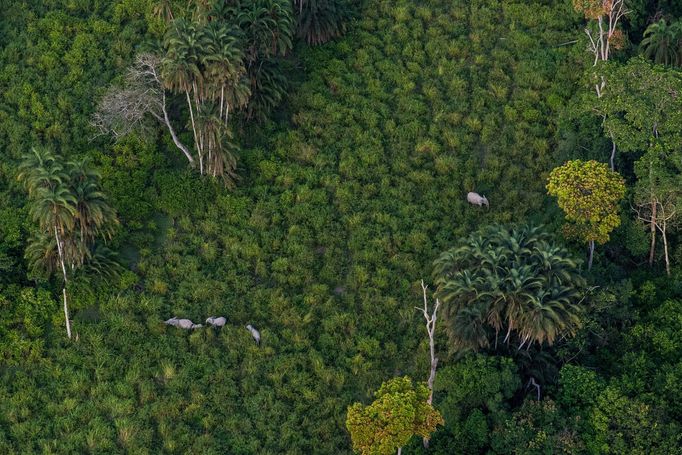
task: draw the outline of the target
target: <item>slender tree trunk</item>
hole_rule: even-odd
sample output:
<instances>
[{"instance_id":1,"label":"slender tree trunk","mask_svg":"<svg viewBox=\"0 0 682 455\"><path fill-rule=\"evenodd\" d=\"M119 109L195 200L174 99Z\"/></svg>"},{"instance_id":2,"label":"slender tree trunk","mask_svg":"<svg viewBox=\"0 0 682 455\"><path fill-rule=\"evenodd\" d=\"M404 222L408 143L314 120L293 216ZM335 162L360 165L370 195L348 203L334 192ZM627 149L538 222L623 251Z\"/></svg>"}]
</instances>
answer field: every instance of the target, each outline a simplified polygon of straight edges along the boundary
<instances>
[{"instance_id":1,"label":"slender tree trunk","mask_svg":"<svg viewBox=\"0 0 682 455\"><path fill-rule=\"evenodd\" d=\"M223 115L224 97L224 84L222 84L221 87L220 109L219 117L222 119Z\"/></svg>"},{"instance_id":2,"label":"slender tree trunk","mask_svg":"<svg viewBox=\"0 0 682 455\"><path fill-rule=\"evenodd\" d=\"M669 277L670 275L670 265L668 251L667 237L666 230L667 224L666 220L663 220L662 225L662 234L664 246L664 253L666 268L666 272Z\"/></svg>"},{"instance_id":3,"label":"slender tree trunk","mask_svg":"<svg viewBox=\"0 0 682 455\"><path fill-rule=\"evenodd\" d=\"M432 346L431 353L432 358L431 363L430 375L427 382L427 385L429 389L429 396L426 402L430 405L432 405L433 397L433 387L435 379L436 371L438 363L438 358L434 357L433 348ZM425 436L423 439L423 446L426 450L429 448L430 438Z\"/></svg>"},{"instance_id":4,"label":"slender tree trunk","mask_svg":"<svg viewBox=\"0 0 682 455\"><path fill-rule=\"evenodd\" d=\"M612 134L611 136L612 144L612 150L610 158L610 165L611 171L615 171L615 164L616 148L616 144Z\"/></svg>"},{"instance_id":5,"label":"slender tree trunk","mask_svg":"<svg viewBox=\"0 0 682 455\"><path fill-rule=\"evenodd\" d=\"M536 382L534 377L531 377L529 382L527 386L527 388L531 386L535 387L536 388L537 396L537 400L540 401L541 395L541 386Z\"/></svg>"},{"instance_id":6,"label":"slender tree trunk","mask_svg":"<svg viewBox=\"0 0 682 455\"><path fill-rule=\"evenodd\" d=\"M63 308L65 316L66 325L67 333L68 338L71 339L72 335L71 334L71 327L70 323L69 316L67 301L66 286L64 286L63 289Z\"/></svg>"},{"instance_id":7,"label":"slender tree trunk","mask_svg":"<svg viewBox=\"0 0 682 455\"><path fill-rule=\"evenodd\" d=\"M206 151L206 155L205 174L210 176L212 168L211 166L212 160L212 147L210 135L206 133L206 137L202 138L202 145Z\"/></svg>"},{"instance_id":8,"label":"slender tree trunk","mask_svg":"<svg viewBox=\"0 0 682 455\"><path fill-rule=\"evenodd\" d=\"M430 371L427 383L429 391L429 396L427 400L428 405L432 405L433 399L433 390L438 362L438 359L435 354L435 330L437 318L437 314L440 304L439 298L438 300L437 298L431 315L429 315L427 292L427 287L422 279L421 284L423 291L423 309L416 308L422 312L426 322L427 333L429 338L430 360ZM423 437L423 444L424 448L428 448L430 439L429 437Z\"/></svg>"},{"instance_id":9,"label":"slender tree trunk","mask_svg":"<svg viewBox=\"0 0 682 455\"><path fill-rule=\"evenodd\" d=\"M189 161L192 166L194 165L194 160L191 154L184 144L179 140L171 123L166 109L165 100L165 92L163 95L162 110L164 117L164 121L175 145L180 149Z\"/></svg>"},{"instance_id":10,"label":"slender tree trunk","mask_svg":"<svg viewBox=\"0 0 682 455\"><path fill-rule=\"evenodd\" d=\"M507 343L508 345L508 342L512 328L512 321L513 320L509 319L509 324L507 332L505 337L503 341L503 343Z\"/></svg>"},{"instance_id":11,"label":"slender tree trunk","mask_svg":"<svg viewBox=\"0 0 682 455\"><path fill-rule=\"evenodd\" d=\"M189 93L186 89L185 91L186 95L186 98L190 112L190 116L193 132L195 143L196 149L197 147L197 151L201 156L201 150L199 146L197 131L194 116L191 99L190 98Z\"/></svg>"},{"instance_id":12,"label":"slender tree trunk","mask_svg":"<svg viewBox=\"0 0 682 455\"><path fill-rule=\"evenodd\" d=\"M656 230L657 208L657 204L655 200L652 200L651 205L651 212L650 231L651 237L649 259L649 265L653 266L655 250Z\"/></svg>"},{"instance_id":13,"label":"slender tree trunk","mask_svg":"<svg viewBox=\"0 0 682 455\"><path fill-rule=\"evenodd\" d=\"M595 247L595 243L594 240L590 240L589 245L589 255L588 266L588 270L591 270L592 265L593 261L593 255Z\"/></svg>"},{"instance_id":14,"label":"slender tree trunk","mask_svg":"<svg viewBox=\"0 0 682 455\"><path fill-rule=\"evenodd\" d=\"M605 47L604 42L603 21L601 15L598 19L599 37L600 49L601 55L601 59L605 62L608 58Z\"/></svg>"},{"instance_id":15,"label":"slender tree trunk","mask_svg":"<svg viewBox=\"0 0 682 455\"><path fill-rule=\"evenodd\" d=\"M397 453L397 455L401 455L402 451L402 447L399 447Z\"/></svg>"},{"instance_id":16,"label":"slender tree trunk","mask_svg":"<svg viewBox=\"0 0 682 455\"><path fill-rule=\"evenodd\" d=\"M55 238L57 244L60 263L63 274L63 306L65 318L67 333L68 338L71 339L71 329L68 310L67 297L66 291L67 283L67 276L64 258L63 246L60 238L58 232L57 226L55 224L54 228Z\"/></svg>"},{"instance_id":17,"label":"slender tree trunk","mask_svg":"<svg viewBox=\"0 0 682 455\"><path fill-rule=\"evenodd\" d=\"M203 161L204 155L204 143L203 132L200 131L198 134L199 134L199 138L198 147L199 151L200 169L200 175L204 175L204 163L203 165L204 159Z\"/></svg>"}]
</instances>

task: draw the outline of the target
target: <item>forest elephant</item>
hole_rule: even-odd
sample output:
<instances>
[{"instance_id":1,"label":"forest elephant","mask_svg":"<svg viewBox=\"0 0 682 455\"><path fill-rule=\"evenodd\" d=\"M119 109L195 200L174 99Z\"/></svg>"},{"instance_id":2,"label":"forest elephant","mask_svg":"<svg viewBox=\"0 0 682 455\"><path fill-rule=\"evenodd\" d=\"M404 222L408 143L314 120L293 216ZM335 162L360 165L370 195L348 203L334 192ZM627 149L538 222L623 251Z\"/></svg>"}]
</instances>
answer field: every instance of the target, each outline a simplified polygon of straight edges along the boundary
<instances>
[{"instance_id":1,"label":"forest elephant","mask_svg":"<svg viewBox=\"0 0 682 455\"><path fill-rule=\"evenodd\" d=\"M249 331L256 342L257 345L261 344L260 343L260 335L259 331L249 324L249 325L246 326L246 329Z\"/></svg>"},{"instance_id":2,"label":"forest elephant","mask_svg":"<svg viewBox=\"0 0 682 455\"><path fill-rule=\"evenodd\" d=\"M222 328L226 323L226 318L224 317L218 317L212 316L208 318L205 320L206 324L210 325L214 327Z\"/></svg>"},{"instance_id":3,"label":"forest elephant","mask_svg":"<svg viewBox=\"0 0 682 455\"><path fill-rule=\"evenodd\" d=\"M482 196L475 192L469 192L467 195L467 200L470 204L475 205L481 206L484 205L488 208L489 208L489 203L487 199L484 195Z\"/></svg>"},{"instance_id":4,"label":"forest elephant","mask_svg":"<svg viewBox=\"0 0 682 455\"><path fill-rule=\"evenodd\" d=\"M187 319L179 319L176 317L171 318L171 319L164 321L165 324L170 325L181 328L186 330L200 328L204 326L200 324L194 324L191 320Z\"/></svg>"}]
</instances>

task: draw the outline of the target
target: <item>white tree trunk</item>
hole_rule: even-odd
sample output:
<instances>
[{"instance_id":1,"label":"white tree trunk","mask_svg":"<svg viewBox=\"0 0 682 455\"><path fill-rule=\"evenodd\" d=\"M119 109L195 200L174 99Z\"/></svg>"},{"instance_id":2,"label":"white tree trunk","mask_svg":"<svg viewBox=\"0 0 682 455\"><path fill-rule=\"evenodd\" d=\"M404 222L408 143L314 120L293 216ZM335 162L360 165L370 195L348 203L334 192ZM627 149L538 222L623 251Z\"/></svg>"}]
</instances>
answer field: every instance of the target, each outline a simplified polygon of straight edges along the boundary
<instances>
[{"instance_id":1,"label":"white tree trunk","mask_svg":"<svg viewBox=\"0 0 682 455\"><path fill-rule=\"evenodd\" d=\"M192 127L195 142L195 146L200 156L201 154L201 150L199 146L197 131L195 122L193 109L192 107L192 103L188 91L185 91L186 95L186 99L188 104L188 107L190 112L190 116Z\"/></svg>"},{"instance_id":2,"label":"white tree trunk","mask_svg":"<svg viewBox=\"0 0 682 455\"><path fill-rule=\"evenodd\" d=\"M67 333L68 338L71 339L72 335L71 334L71 328L70 324L68 308L67 301L66 287L64 285L63 290L63 308L65 316L66 325Z\"/></svg>"},{"instance_id":3,"label":"white tree trunk","mask_svg":"<svg viewBox=\"0 0 682 455\"><path fill-rule=\"evenodd\" d=\"M667 224L666 220L663 220L662 227L662 234L664 246L664 255L665 259L666 271L667 275L670 276L670 264L668 250L667 237L666 230Z\"/></svg>"},{"instance_id":4,"label":"white tree trunk","mask_svg":"<svg viewBox=\"0 0 682 455\"><path fill-rule=\"evenodd\" d=\"M650 231L651 237L649 259L649 265L651 266L653 265L655 250L656 231L657 209L657 202L654 200L652 200L651 207L651 212Z\"/></svg>"},{"instance_id":5,"label":"white tree trunk","mask_svg":"<svg viewBox=\"0 0 682 455\"><path fill-rule=\"evenodd\" d=\"M440 304L439 298L438 300L437 298L431 314L429 312L427 294L427 287L422 279L421 284L423 292L423 308L416 308L423 313L426 323L426 328L429 339L430 357L430 371L427 383L429 391L429 396L427 401L428 405L432 405L433 397L433 390L437 367L438 363L438 359L435 354L435 329L437 318L437 314ZM423 437L423 446L428 449L430 437Z\"/></svg>"},{"instance_id":6,"label":"white tree trunk","mask_svg":"<svg viewBox=\"0 0 682 455\"><path fill-rule=\"evenodd\" d=\"M55 238L57 245L60 263L63 274L63 307L65 316L65 320L68 338L71 339L71 329L68 310L66 290L67 284L67 276L64 258L63 246L58 232L57 226L55 224L54 228Z\"/></svg>"},{"instance_id":7,"label":"white tree trunk","mask_svg":"<svg viewBox=\"0 0 682 455\"><path fill-rule=\"evenodd\" d=\"M165 100L165 92L163 96L162 106L162 110L164 117L164 122L171 136L174 143L183 153L189 161L191 165L194 165L194 160L191 154L184 144L179 140L172 125L168 114L166 109Z\"/></svg>"}]
</instances>

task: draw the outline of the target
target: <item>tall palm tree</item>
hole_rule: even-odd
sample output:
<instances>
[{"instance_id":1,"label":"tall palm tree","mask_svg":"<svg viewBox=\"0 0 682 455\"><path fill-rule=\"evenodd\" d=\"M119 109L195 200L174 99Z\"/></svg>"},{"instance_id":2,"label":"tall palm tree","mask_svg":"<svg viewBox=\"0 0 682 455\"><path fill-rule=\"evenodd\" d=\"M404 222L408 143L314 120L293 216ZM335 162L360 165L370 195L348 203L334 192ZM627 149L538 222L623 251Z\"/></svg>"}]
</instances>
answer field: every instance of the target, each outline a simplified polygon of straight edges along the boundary
<instances>
[{"instance_id":1,"label":"tall palm tree","mask_svg":"<svg viewBox=\"0 0 682 455\"><path fill-rule=\"evenodd\" d=\"M640 45L645 56L651 59L656 63L666 65L674 65L678 66L682 65L682 20L668 24L664 18L648 26L644 33L644 37Z\"/></svg>"},{"instance_id":2,"label":"tall palm tree","mask_svg":"<svg viewBox=\"0 0 682 455\"><path fill-rule=\"evenodd\" d=\"M87 244L92 244L98 236L109 240L112 236L114 228L118 223L115 213L108 203L106 197L100 188L100 174L89 166L86 160L84 160L69 163L68 169L72 192L76 202L76 211L75 216L81 241Z\"/></svg>"},{"instance_id":3,"label":"tall palm tree","mask_svg":"<svg viewBox=\"0 0 682 455\"><path fill-rule=\"evenodd\" d=\"M71 339L71 332L66 291L67 285L67 264L69 259L73 260L78 257L77 252L79 248L66 240L76 224L76 200L69 190L68 185L68 176L61 165L49 151L34 148L31 153L26 156L20 168L18 177L24 184L32 200L30 211L33 219L37 222L40 232L34 239L35 247L30 249L28 258L33 260L32 267L42 266L49 271L61 269L63 280L63 306L66 324L67 336ZM43 255L36 254L39 248L43 249ZM54 238L54 242L46 240L50 237Z\"/></svg>"},{"instance_id":4,"label":"tall palm tree","mask_svg":"<svg viewBox=\"0 0 682 455\"><path fill-rule=\"evenodd\" d=\"M236 12L235 21L244 34L245 53L249 67L253 65L260 59L286 55L293 46L294 21L291 0L255 0L250 2L244 2Z\"/></svg>"},{"instance_id":5,"label":"tall palm tree","mask_svg":"<svg viewBox=\"0 0 682 455\"><path fill-rule=\"evenodd\" d=\"M341 35L345 30L345 24L350 16L350 11L347 0L293 0L294 4L294 9L297 15L297 35L308 43L314 45L321 44Z\"/></svg>"},{"instance_id":6,"label":"tall palm tree","mask_svg":"<svg viewBox=\"0 0 682 455\"><path fill-rule=\"evenodd\" d=\"M519 229L491 226L464 239L455 247L443 253L434 263L437 294L442 301L448 335L456 349L477 349L490 347L490 338L494 338L496 348L500 337L503 343L517 342L519 348L528 347L533 343L554 343L558 336L572 334L580 324L581 307L577 304L580 290L584 283L578 271L578 266L565 249L551 244L548 237L537 228L526 227Z\"/></svg>"},{"instance_id":7,"label":"tall palm tree","mask_svg":"<svg viewBox=\"0 0 682 455\"><path fill-rule=\"evenodd\" d=\"M34 148L25 157L19 168L18 178L28 190L30 201L30 213L38 228L27 249L26 256L34 270L43 270L50 274L59 270L63 280L62 293L67 335L71 339L71 327L68 308L67 292L69 273L79 267L91 257L91 252L96 236L110 237L112 226L117 222L113 211L108 205L104 196L99 189L99 179L97 174L89 169L85 163L72 163L64 168L60 159L45 149Z\"/></svg>"},{"instance_id":8,"label":"tall palm tree","mask_svg":"<svg viewBox=\"0 0 682 455\"><path fill-rule=\"evenodd\" d=\"M250 89L245 77L246 73L244 62L244 53L242 47L239 29L216 22L211 22L202 30L201 37L202 54L201 59L205 82L205 89L202 97L220 104L220 115L227 122L231 107L241 108L245 106L250 95Z\"/></svg>"}]
</instances>

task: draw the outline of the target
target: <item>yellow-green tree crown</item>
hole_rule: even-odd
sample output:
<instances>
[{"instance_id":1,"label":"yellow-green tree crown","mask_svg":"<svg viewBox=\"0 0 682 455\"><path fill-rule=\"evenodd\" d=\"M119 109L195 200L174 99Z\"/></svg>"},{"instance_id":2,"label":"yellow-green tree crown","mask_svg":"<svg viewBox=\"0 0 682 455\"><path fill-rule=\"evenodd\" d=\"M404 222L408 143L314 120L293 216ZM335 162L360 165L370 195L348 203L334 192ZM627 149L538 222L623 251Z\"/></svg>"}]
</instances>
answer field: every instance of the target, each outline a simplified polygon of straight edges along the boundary
<instances>
[{"instance_id":1,"label":"yellow-green tree crown","mask_svg":"<svg viewBox=\"0 0 682 455\"><path fill-rule=\"evenodd\" d=\"M437 425L444 423L442 416L433 406L427 403L429 392L427 387L422 383L413 384L409 377L398 377L383 383L377 392L375 401L367 406L357 402L348 408L346 425L350 433L354 450L364 455L385 455L394 454L398 448L408 443L413 435L427 437L436 430Z\"/></svg>"},{"instance_id":2,"label":"yellow-green tree crown","mask_svg":"<svg viewBox=\"0 0 682 455\"><path fill-rule=\"evenodd\" d=\"M557 197L559 206L564 212L568 222L567 229L568 233L583 240L604 243L609 240L609 234L620 225L620 220L618 204L625 194L625 186L624 179L616 172L610 170L607 164L594 161L572 160L559 167L555 168L550 174L547 186L548 194Z\"/></svg>"}]
</instances>

